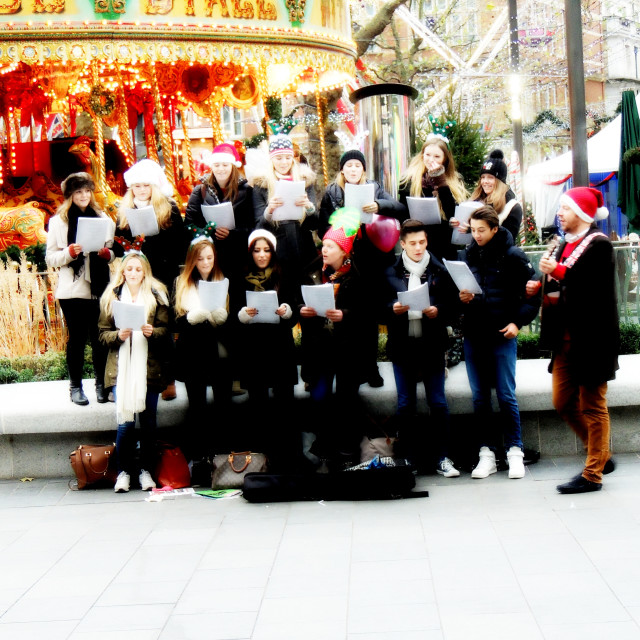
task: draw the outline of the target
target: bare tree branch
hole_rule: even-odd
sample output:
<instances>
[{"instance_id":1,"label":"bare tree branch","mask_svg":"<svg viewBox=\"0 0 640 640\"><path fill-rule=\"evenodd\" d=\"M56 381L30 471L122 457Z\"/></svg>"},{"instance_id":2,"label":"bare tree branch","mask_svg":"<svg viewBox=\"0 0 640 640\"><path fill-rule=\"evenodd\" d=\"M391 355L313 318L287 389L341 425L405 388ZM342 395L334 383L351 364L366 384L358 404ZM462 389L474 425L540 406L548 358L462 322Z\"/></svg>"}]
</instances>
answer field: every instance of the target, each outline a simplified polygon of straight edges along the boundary
<instances>
[{"instance_id":1,"label":"bare tree branch","mask_svg":"<svg viewBox=\"0 0 640 640\"><path fill-rule=\"evenodd\" d=\"M369 22L360 29L355 35L355 39L357 47L357 56L361 57L366 51L375 37L382 33L390 22L395 11L398 7L406 4L409 0L390 0L382 6Z\"/></svg>"}]
</instances>

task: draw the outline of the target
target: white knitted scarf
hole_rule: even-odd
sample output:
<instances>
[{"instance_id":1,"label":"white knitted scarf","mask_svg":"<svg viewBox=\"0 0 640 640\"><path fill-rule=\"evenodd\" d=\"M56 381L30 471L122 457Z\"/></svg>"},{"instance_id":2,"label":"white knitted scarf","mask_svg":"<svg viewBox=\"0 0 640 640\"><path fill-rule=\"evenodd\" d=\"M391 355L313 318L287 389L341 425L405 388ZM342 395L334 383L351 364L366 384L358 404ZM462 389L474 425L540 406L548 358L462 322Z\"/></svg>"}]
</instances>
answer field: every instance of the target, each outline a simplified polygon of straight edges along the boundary
<instances>
[{"instance_id":1,"label":"white knitted scarf","mask_svg":"<svg viewBox=\"0 0 640 640\"><path fill-rule=\"evenodd\" d=\"M403 264L405 268L409 273L408 290L412 290L421 286L421 277L424 273L430 261L430 255L427 250L421 259L418 263L407 256L406 251L403 250L402 255ZM409 323L409 336L418 338L422 336L422 311L408 311Z\"/></svg>"},{"instance_id":2,"label":"white knitted scarf","mask_svg":"<svg viewBox=\"0 0 640 640\"><path fill-rule=\"evenodd\" d=\"M148 343L147 339L140 330L134 330L119 348L118 369L116 387L116 407L118 424L134 421L136 413L144 411L146 404ZM122 286L121 302L133 303L132 296L126 283ZM140 302L135 304L144 304Z\"/></svg>"}]
</instances>

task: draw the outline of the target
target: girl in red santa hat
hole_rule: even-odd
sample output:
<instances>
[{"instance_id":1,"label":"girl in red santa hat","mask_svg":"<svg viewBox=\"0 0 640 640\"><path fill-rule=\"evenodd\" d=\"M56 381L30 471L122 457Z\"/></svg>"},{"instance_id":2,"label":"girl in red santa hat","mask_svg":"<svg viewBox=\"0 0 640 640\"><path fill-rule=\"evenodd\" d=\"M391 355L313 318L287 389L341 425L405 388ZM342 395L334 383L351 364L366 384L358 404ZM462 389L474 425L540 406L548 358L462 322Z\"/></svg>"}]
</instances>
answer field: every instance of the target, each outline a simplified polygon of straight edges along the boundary
<instances>
[{"instance_id":1,"label":"girl in red santa hat","mask_svg":"<svg viewBox=\"0 0 640 640\"><path fill-rule=\"evenodd\" d=\"M211 172L204 176L201 183L193 189L186 208L185 224L193 224L203 229L207 222L201 206L213 206L229 202L233 208L233 224L222 224L216 219L215 237L213 238L221 268L228 277L239 275L244 264L243 260L248 236L254 226L253 197L252 188L240 172L242 165L237 149L231 143L224 143L216 146L207 159Z\"/></svg>"}]
</instances>

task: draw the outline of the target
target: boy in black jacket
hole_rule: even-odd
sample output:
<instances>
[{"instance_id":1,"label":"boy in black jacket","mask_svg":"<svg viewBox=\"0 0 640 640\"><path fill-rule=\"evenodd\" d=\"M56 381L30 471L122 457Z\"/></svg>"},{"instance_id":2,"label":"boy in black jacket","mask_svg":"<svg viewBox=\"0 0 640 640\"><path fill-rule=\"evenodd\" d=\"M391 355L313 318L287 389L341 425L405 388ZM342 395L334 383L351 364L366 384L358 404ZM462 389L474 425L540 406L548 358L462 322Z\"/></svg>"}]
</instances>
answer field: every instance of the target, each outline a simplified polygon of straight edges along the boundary
<instances>
[{"instance_id":1,"label":"boy in black jacket","mask_svg":"<svg viewBox=\"0 0 640 640\"><path fill-rule=\"evenodd\" d=\"M404 222L400 234L400 239L403 252L394 264L386 272L389 296L388 340L387 347L388 355L392 361L398 396L397 419L402 423L413 420L416 410L416 391L418 380L423 379L432 424L431 434L438 457L437 472L446 477L456 477L460 474L449 457L449 413L445 392L445 353L448 346L447 326L455 308L459 306L455 287L445 268L427 249L428 240L425 227L420 221L411 219ZM430 305L421 311L413 311L398 301L398 292L413 290L425 283L428 285ZM423 455L426 449L424 433L413 433L409 454L420 467L424 465Z\"/></svg>"},{"instance_id":2,"label":"boy in black jacket","mask_svg":"<svg viewBox=\"0 0 640 640\"><path fill-rule=\"evenodd\" d=\"M460 290L460 300L465 306L463 327L466 368L472 392L479 448L479 462L472 472L472 478L485 478L497 471L495 451L502 441L507 455L510 478L524 478L523 450L519 409L515 392L515 379L517 352L517 336L521 327L529 323L536 317L539 307L539 296L527 297L526 290L527 283L535 272L525 253L514 245L511 234L499 225L498 215L492 207L487 206L476 210L470 215L470 224L473 240L465 252L465 260L482 290L481 294L475 295L466 290ZM491 406L491 387L495 385L500 411L501 434L498 430Z\"/></svg>"}]
</instances>

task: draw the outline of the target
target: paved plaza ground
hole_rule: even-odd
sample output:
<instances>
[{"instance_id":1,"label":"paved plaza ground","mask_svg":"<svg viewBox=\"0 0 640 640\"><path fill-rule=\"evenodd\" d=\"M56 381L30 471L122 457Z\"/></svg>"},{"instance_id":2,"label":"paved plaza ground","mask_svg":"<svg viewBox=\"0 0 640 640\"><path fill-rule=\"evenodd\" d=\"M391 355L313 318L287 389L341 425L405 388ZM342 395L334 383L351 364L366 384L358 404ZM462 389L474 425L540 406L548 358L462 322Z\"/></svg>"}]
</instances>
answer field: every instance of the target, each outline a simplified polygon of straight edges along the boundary
<instances>
[{"instance_id":1,"label":"paved plaza ground","mask_svg":"<svg viewBox=\"0 0 640 640\"><path fill-rule=\"evenodd\" d=\"M524 480L509 480L504 471L485 480L471 480L468 474L453 480L431 475L418 478L418 488L431 491L427 499L367 502L319 502L253 505L241 498L223 501L189 497L149 504L140 490L118 495L109 490L69 491L66 480L0 481L0 639L141 640L221 639L286 640L533 640L640 640L640 455L617 455L618 466L599 493L561 497L554 488L582 468L578 458L544 459L528 468Z\"/></svg>"}]
</instances>

